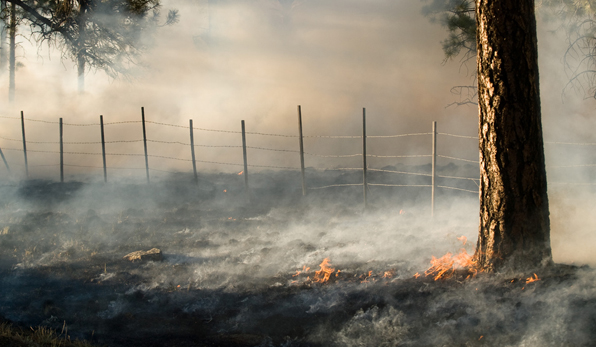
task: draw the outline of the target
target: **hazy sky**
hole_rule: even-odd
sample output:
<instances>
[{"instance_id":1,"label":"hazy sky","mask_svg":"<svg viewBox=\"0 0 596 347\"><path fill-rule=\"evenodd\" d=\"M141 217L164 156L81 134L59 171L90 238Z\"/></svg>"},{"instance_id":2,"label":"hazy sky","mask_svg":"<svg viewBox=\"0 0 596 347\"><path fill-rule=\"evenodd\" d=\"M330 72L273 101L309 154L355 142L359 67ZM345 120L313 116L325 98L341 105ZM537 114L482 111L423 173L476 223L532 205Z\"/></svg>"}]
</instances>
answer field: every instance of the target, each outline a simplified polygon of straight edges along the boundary
<instances>
[{"instance_id":1,"label":"hazy sky","mask_svg":"<svg viewBox=\"0 0 596 347\"><path fill-rule=\"evenodd\" d=\"M452 86L473 84L469 72L476 64L462 65L458 59L445 63L440 43L446 36L445 30L421 15L422 1L368 0L295 0L292 6L283 6L276 0L238 0L200 1L166 0L163 4L163 13L174 7L180 11L180 23L160 29L129 79L112 80L100 71L87 73L87 91L83 96L77 93L76 67L70 60L61 60L57 50L37 49L28 42L26 32L19 39L18 61L16 102L10 106L4 97L0 98L1 115L17 116L22 109L27 117L55 121L62 116L66 122L97 122L101 113L107 122L140 119L140 107L144 106L149 120L186 125L191 117L196 127L240 131L240 120L246 120L247 131L296 135L296 105L302 105L305 135L324 134L360 135L362 107L367 107L369 136L431 131L431 121L436 120L440 131L473 136L477 133L477 111L475 106L446 107L459 98L449 92ZM564 98L560 94L566 80L561 59L566 44L563 35L550 32L554 25L544 25L539 17L539 38L544 120L546 137L565 142L579 137L589 142L595 124L590 114L594 101L577 101L573 93ZM381 154L429 154L430 139L417 137L402 141L370 142L371 151ZM307 152L349 154L361 152L359 141L340 141L306 140ZM477 158L477 143L444 139L439 145L443 154L472 159ZM159 140L188 142L188 133L185 129L166 128L149 125L148 137ZM237 145L241 142L236 134L196 132L197 142L210 145ZM297 166L296 156L250 153L253 164ZM199 160L242 162L240 150L199 150ZM248 145L296 149L296 139L250 136ZM108 127L107 140L141 139L139 125ZM67 128L65 135L66 141L87 141L98 138L98 128ZM186 147L150 144L151 153L186 158L190 152ZM38 123L28 127L29 140L57 137L57 130ZM0 136L20 138L18 122L3 120ZM142 153L142 146L136 143L109 147L108 151ZM161 167L186 169L187 162L156 161ZM307 159L307 166L324 167L341 163ZM0 86L0 96L7 96L8 74L4 72ZM99 164L99 158L76 157L77 162ZM221 170L227 167L199 164L200 169ZM0 140L2 147L18 145ZM40 160L56 161L45 154ZM144 162L130 159L141 167ZM119 163L125 159L111 158ZM85 149L96 152L96 147Z\"/></svg>"}]
</instances>

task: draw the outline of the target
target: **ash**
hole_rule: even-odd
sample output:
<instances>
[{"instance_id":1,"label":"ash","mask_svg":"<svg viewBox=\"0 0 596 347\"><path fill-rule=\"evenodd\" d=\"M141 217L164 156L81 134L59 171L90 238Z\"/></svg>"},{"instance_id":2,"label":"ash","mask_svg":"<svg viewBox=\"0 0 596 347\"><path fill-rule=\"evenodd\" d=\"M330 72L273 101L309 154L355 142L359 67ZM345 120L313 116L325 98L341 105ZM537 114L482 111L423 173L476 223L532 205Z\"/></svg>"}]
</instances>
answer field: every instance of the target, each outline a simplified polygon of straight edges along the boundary
<instances>
[{"instance_id":1,"label":"ash","mask_svg":"<svg viewBox=\"0 0 596 347\"><path fill-rule=\"evenodd\" d=\"M371 191L369 209L362 209L362 187L313 191L303 198L294 173L255 173L249 203L240 180L235 174L200 175L198 187L191 184L191 178L180 174L150 185L119 183L57 183L38 181L0 187L0 286L0 319L24 326L44 325L62 331L66 325L69 337L87 339L101 345L118 346L592 346L596 338L596 273L587 266L558 265L532 273L482 274L467 279L460 273L439 282L423 275L431 257L463 249L472 254L477 232L478 198L452 191L439 196L436 217L429 219L428 192L403 188ZM122 257L134 251L148 251L157 247L163 254L159 260L130 261ZM317 179L323 184L339 179L322 173ZM329 275L325 283L318 280L317 272L326 270Z\"/></svg>"}]
</instances>

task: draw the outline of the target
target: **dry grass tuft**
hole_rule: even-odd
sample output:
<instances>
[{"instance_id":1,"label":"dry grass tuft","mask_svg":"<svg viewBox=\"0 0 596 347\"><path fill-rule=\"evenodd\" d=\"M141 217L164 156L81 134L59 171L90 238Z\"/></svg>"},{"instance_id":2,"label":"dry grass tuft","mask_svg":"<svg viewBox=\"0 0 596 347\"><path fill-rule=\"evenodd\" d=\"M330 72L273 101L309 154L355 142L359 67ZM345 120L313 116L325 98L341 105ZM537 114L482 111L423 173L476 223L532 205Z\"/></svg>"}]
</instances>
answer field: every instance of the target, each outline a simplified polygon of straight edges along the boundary
<instances>
[{"instance_id":1,"label":"dry grass tuft","mask_svg":"<svg viewBox=\"0 0 596 347\"><path fill-rule=\"evenodd\" d=\"M25 330L13 327L11 324L5 323L0 323L0 345L14 347L92 347L95 346L85 341L75 340L71 340L68 335L61 336L52 329L44 327L32 328Z\"/></svg>"}]
</instances>

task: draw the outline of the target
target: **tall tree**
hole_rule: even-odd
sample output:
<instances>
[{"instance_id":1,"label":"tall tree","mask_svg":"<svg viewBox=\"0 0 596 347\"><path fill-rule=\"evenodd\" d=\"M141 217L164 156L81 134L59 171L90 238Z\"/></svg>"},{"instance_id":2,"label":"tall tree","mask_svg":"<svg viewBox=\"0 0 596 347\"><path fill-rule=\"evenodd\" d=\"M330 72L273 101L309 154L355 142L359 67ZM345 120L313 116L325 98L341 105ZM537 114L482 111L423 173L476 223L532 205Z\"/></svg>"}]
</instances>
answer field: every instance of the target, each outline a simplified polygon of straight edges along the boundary
<instances>
[{"instance_id":1,"label":"tall tree","mask_svg":"<svg viewBox=\"0 0 596 347\"><path fill-rule=\"evenodd\" d=\"M158 27L160 0L4 0L21 8L24 14L24 19L28 21L32 29L34 38L40 43L46 42L62 49L63 55L71 58L77 65L77 73L79 84L79 90L83 91L85 71L91 68L104 70L108 75L114 77L120 74L126 74L128 68L142 51L144 47L141 33L150 31ZM173 10L168 13L164 26L176 23L178 19L178 11Z\"/></svg>"},{"instance_id":2,"label":"tall tree","mask_svg":"<svg viewBox=\"0 0 596 347\"><path fill-rule=\"evenodd\" d=\"M480 222L478 243L474 258L480 268L487 271L496 271L508 266L519 269L547 264L551 261L549 211L540 106L535 9L534 0L476 0L477 62L481 183L480 188Z\"/></svg>"},{"instance_id":3,"label":"tall tree","mask_svg":"<svg viewBox=\"0 0 596 347\"><path fill-rule=\"evenodd\" d=\"M12 102L14 101L15 93L16 85L15 87L16 63L16 57L15 53L16 49L16 32L17 28L16 7L13 2L10 7L9 14L8 35L9 33L9 101Z\"/></svg>"},{"instance_id":4,"label":"tall tree","mask_svg":"<svg viewBox=\"0 0 596 347\"><path fill-rule=\"evenodd\" d=\"M0 75L4 74L7 64L8 49L7 44L7 20L6 15L7 9L5 0L0 0Z\"/></svg>"}]
</instances>

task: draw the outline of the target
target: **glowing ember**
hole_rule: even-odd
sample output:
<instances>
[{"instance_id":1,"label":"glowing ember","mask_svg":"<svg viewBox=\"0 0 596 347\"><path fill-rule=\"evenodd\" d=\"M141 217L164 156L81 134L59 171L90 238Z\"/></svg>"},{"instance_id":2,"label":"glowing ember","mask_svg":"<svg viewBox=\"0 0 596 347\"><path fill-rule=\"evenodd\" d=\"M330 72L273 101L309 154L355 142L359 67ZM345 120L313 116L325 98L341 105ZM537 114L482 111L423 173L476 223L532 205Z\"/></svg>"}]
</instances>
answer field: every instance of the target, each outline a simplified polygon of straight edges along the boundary
<instances>
[{"instance_id":1,"label":"glowing ember","mask_svg":"<svg viewBox=\"0 0 596 347\"><path fill-rule=\"evenodd\" d=\"M392 278L395 274L395 270L391 269L393 270L386 271L384 272L383 277L384 278Z\"/></svg>"},{"instance_id":2,"label":"glowing ember","mask_svg":"<svg viewBox=\"0 0 596 347\"><path fill-rule=\"evenodd\" d=\"M418 272L415 274L414 275L415 278L419 278L421 276Z\"/></svg>"},{"instance_id":3,"label":"glowing ember","mask_svg":"<svg viewBox=\"0 0 596 347\"><path fill-rule=\"evenodd\" d=\"M244 171L242 171L238 173L238 175L242 175Z\"/></svg>"},{"instance_id":4,"label":"glowing ember","mask_svg":"<svg viewBox=\"0 0 596 347\"><path fill-rule=\"evenodd\" d=\"M399 214L401 215L405 213L406 212L402 209L400 209Z\"/></svg>"},{"instance_id":5,"label":"glowing ember","mask_svg":"<svg viewBox=\"0 0 596 347\"><path fill-rule=\"evenodd\" d=\"M433 276L434 280L447 279L453 276L456 270L461 269L468 269L475 273L479 270L476 269L475 263L465 249L461 249L460 253L454 256L452 253L448 253L440 258L432 257L431 262L431 267L425 271L425 276Z\"/></svg>"},{"instance_id":6,"label":"glowing ember","mask_svg":"<svg viewBox=\"0 0 596 347\"><path fill-rule=\"evenodd\" d=\"M538 281L540 280L537 275L537 274L534 273L534 277L530 277L526 279L526 284L527 284Z\"/></svg>"},{"instance_id":7,"label":"glowing ember","mask_svg":"<svg viewBox=\"0 0 596 347\"><path fill-rule=\"evenodd\" d=\"M331 275L335 270L335 269L330 267L329 260L328 258L325 258L321 264L319 265L321 270L315 271L315 275L313 279L314 282L324 283L324 282L328 281Z\"/></svg>"}]
</instances>

